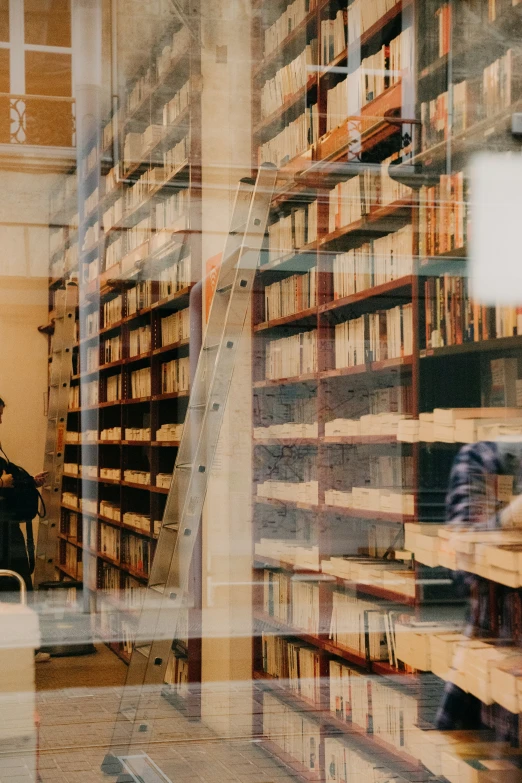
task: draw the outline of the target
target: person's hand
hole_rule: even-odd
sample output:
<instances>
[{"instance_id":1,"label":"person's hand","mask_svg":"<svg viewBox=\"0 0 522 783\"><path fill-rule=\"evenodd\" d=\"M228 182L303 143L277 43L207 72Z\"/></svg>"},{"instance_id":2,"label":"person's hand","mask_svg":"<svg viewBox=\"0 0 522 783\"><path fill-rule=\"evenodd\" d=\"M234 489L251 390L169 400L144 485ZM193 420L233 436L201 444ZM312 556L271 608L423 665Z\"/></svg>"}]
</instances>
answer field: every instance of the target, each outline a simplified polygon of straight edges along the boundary
<instances>
[{"instance_id":1,"label":"person's hand","mask_svg":"<svg viewBox=\"0 0 522 783\"><path fill-rule=\"evenodd\" d=\"M501 528L512 527L522 528L522 494L515 497L507 507L502 511L500 516L501 522Z\"/></svg>"},{"instance_id":2,"label":"person's hand","mask_svg":"<svg viewBox=\"0 0 522 783\"><path fill-rule=\"evenodd\" d=\"M2 474L0 477L0 488L9 488L13 487L14 483L12 474L7 474L4 470Z\"/></svg>"},{"instance_id":3,"label":"person's hand","mask_svg":"<svg viewBox=\"0 0 522 783\"><path fill-rule=\"evenodd\" d=\"M44 484L48 474L47 472L42 472L40 473L35 475L34 478L35 483L37 487L42 487Z\"/></svg>"}]
</instances>

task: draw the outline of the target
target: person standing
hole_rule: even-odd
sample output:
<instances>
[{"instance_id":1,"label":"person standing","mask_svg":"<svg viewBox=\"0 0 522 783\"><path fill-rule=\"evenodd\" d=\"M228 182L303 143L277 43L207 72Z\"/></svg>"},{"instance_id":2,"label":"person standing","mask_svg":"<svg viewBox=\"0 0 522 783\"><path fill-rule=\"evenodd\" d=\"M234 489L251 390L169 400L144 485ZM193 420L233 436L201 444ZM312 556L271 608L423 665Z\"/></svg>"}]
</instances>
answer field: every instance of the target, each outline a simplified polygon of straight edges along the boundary
<instances>
[{"instance_id":1,"label":"person standing","mask_svg":"<svg viewBox=\"0 0 522 783\"><path fill-rule=\"evenodd\" d=\"M19 521L13 513L11 500L15 489L15 482L13 476L9 471L9 462L0 445L0 568L13 570L21 575L29 592L33 589L31 575L34 569L34 544L32 539L32 528L30 524L33 520L26 520L31 533L28 537L27 546ZM15 580L2 579L0 583L0 592L17 591ZM35 487L41 487L45 480L45 473L39 473L33 477ZM0 423L1 425L5 407L4 400L0 397Z\"/></svg>"}]
</instances>

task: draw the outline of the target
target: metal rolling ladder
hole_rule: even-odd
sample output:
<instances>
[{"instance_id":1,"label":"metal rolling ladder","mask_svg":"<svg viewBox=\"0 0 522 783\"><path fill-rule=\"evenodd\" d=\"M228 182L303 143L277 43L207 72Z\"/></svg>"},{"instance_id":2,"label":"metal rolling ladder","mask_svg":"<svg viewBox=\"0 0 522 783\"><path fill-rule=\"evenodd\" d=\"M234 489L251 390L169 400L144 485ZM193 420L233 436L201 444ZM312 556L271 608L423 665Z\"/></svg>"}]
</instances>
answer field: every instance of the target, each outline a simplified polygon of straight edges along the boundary
<instances>
[{"instance_id":1,"label":"metal rolling ladder","mask_svg":"<svg viewBox=\"0 0 522 783\"><path fill-rule=\"evenodd\" d=\"M44 462L44 469L48 475L42 492L47 514L39 521L35 563L34 583L36 588L44 582L56 580L55 565L57 555L65 440L70 383L72 372L73 347L75 340L75 313L78 300L78 289L76 283L66 283L65 288L56 290L55 305L56 313L51 356L49 391L48 418Z\"/></svg>"},{"instance_id":2,"label":"metal rolling ladder","mask_svg":"<svg viewBox=\"0 0 522 783\"><path fill-rule=\"evenodd\" d=\"M144 594L135 643L110 747L101 768L106 774L118 776L118 782L159 783L167 779L146 753L170 652L180 617L191 605L189 574L210 474L219 438L238 348L245 323L255 276L267 226L270 205L276 183L277 169L269 164L260 168L256 180L243 179L239 185L204 339L190 396L184 427L147 588Z\"/></svg>"}]
</instances>

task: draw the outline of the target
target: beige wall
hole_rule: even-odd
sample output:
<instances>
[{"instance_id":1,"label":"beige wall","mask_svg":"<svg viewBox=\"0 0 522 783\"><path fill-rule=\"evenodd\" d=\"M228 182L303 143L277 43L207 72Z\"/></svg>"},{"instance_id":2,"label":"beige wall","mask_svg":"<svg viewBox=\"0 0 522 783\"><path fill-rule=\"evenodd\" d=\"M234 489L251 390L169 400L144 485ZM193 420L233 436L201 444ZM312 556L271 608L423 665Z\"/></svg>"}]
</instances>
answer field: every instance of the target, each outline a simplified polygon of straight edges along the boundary
<instances>
[{"instance_id":1,"label":"beige wall","mask_svg":"<svg viewBox=\"0 0 522 783\"><path fill-rule=\"evenodd\" d=\"M7 403L4 421L0 428L0 438L4 448L12 460L34 473L42 469L46 423L44 412L44 398L47 387L47 338L38 332L38 327L48 321L48 246L49 192L56 182L57 175L32 173L0 172L0 288L0 395Z\"/></svg>"}]
</instances>

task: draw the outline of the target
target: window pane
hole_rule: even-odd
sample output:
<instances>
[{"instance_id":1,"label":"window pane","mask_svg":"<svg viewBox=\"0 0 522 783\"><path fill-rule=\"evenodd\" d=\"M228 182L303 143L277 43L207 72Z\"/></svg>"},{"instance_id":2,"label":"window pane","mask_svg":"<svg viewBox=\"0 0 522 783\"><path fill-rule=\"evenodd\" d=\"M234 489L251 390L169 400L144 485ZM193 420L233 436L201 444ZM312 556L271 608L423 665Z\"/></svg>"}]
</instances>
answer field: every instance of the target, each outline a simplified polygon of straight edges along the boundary
<instances>
[{"instance_id":1,"label":"window pane","mask_svg":"<svg viewBox=\"0 0 522 783\"><path fill-rule=\"evenodd\" d=\"M25 44L31 44L53 46L71 46L71 25L70 0L25 0L24 12L25 34Z\"/></svg>"},{"instance_id":2,"label":"window pane","mask_svg":"<svg viewBox=\"0 0 522 783\"><path fill-rule=\"evenodd\" d=\"M25 58L26 68L26 95L45 96L41 98L26 99L25 125L26 129L26 143L41 145L71 146L73 131L72 102L55 99L71 96L71 56L38 52L26 52Z\"/></svg>"},{"instance_id":3,"label":"window pane","mask_svg":"<svg viewBox=\"0 0 522 783\"><path fill-rule=\"evenodd\" d=\"M39 52L26 52L25 56L26 78L26 94L33 95L71 96L72 85L71 68L71 56L53 53Z\"/></svg>"},{"instance_id":4,"label":"window pane","mask_svg":"<svg viewBox=\"0 0 522 783\"><path fill-rule=\"evenodd\" d=\"M0 0L0 41L5 42L10 41L9 30L9 0Z\"/></svg>"}]
</instances>

